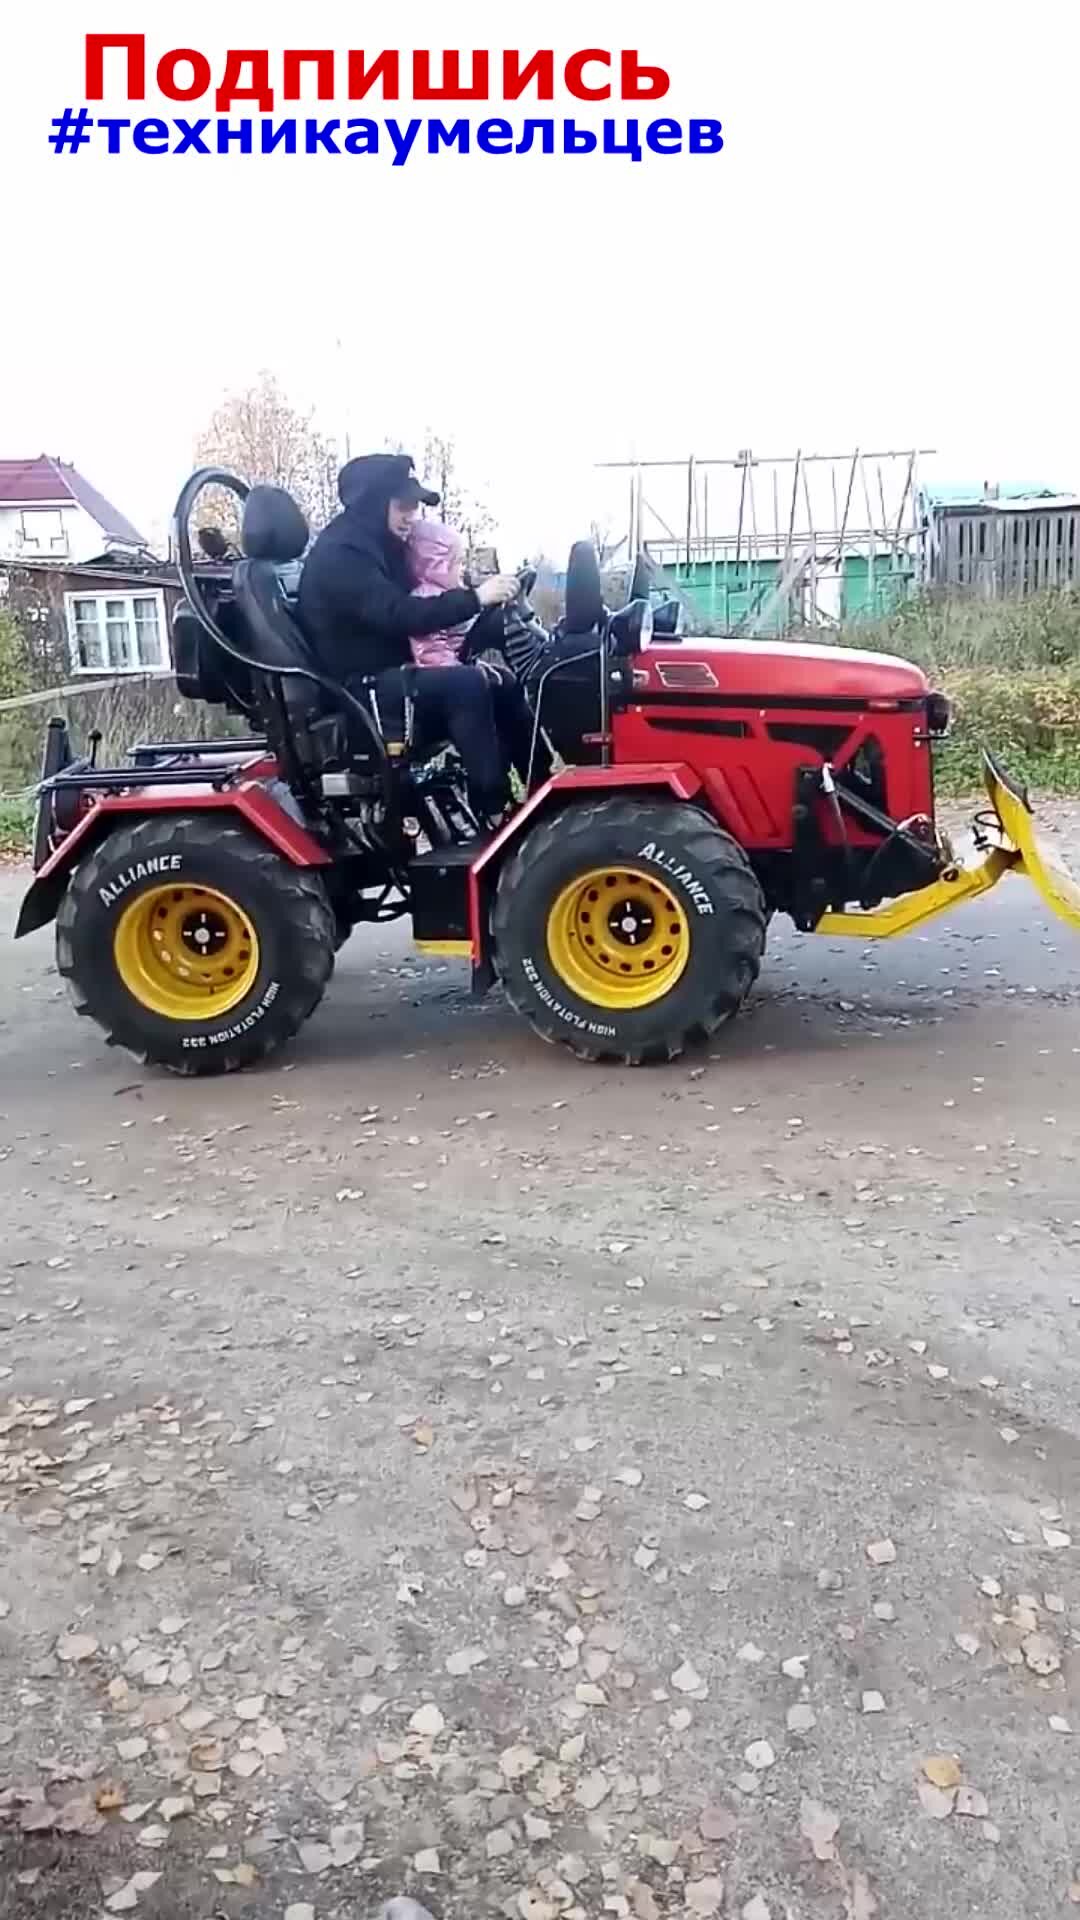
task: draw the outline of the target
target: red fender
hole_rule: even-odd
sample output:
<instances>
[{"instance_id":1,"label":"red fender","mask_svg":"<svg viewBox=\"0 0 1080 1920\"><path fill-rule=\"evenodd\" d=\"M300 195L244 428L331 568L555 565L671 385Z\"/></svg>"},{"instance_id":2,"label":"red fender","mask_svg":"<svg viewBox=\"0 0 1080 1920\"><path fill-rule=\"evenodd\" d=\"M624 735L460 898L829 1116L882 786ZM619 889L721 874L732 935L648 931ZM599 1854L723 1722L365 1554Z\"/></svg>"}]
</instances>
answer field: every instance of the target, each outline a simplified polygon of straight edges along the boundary
<instances>
[{"instance_id":1,"label":"red fender","mask_svg":"<svg viewBox=\"0 0 1080 1920\"><path fill-rule=\"evenodd\" d=\"M274 798L263 785L253 782L219 791L200 785L185 785L180 781L174 786L145 789L114 795L106 794L91 807L40 868L23 901L15 931L16 939L47 924L53 919L73 868L107 833L112 820L131 816L156 817L164 813L222 812L238 817L293 864L303 867L331 865L331 856Z\"/></svg>"},{"instance_id":2,"label":"red fender","mask_svg":"<svg viewBox=\"0 0 1080 1920\"><path fill-rule=\"evenodd\" d=\"M691 801L702 792L702 780L686 763L654 763L617 767L576 767L563 770L544 783L511 818L473 863L469 875L469 930L474 969L484 969L488 963L487 908L493 886L507 854L528 826L554 805L566 804L576 792L602 790L613 794L638 789L666 790L679 800Z\"/></svg>"}]
</instances>

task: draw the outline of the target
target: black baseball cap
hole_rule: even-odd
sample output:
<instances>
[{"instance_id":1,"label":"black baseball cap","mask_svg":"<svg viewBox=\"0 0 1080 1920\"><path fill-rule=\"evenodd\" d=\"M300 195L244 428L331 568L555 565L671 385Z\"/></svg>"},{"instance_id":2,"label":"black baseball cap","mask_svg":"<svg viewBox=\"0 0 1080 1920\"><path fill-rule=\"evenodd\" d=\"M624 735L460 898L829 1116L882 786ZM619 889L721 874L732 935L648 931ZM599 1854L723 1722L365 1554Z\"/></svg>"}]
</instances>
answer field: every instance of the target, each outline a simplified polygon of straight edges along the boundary
<instances>
[{"instance_id":1,"label":"black baseball cap","mask_svg":"<svg viewBox=\"0 0 1080 1920\"><path fill-rule=\"evenodd\" d=\"M412 457L407 455L371 454L352 459L339 471L338 492L343 505L349 507L366 500L396 500L407 505L437 506L440 502L439 494L424 487L414 472Z\"/></svg>"}]
</instances>

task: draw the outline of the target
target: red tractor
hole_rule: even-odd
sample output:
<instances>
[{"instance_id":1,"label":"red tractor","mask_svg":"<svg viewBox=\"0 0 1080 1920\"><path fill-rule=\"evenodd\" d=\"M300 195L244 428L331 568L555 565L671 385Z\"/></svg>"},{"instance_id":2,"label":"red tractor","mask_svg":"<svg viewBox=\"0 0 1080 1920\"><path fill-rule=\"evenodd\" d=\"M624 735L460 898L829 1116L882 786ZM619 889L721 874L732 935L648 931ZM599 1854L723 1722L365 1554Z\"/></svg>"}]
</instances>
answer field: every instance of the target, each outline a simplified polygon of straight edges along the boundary
<instances>
[{"instance_id":1,"label":"red tractor","mask_svg":"<svg viewBox=\"0 0 1080 1920\"><path fill-rule=\"evenodd\" d=\"M866 937L897 934L990 887L1009 869L1025 869L1058 914L1080 926L1080 890L1037 851L1027 795L986 755L990 810L976 825L974 862L961 864L935 821L931 747L948 730L948 705L913 664L840 647L681 637L675 601L655 608L644 594L613 614L604 607L595 554L583 543L571 554L565 618L550 636L538 628L524 593L502 624L502 645L560 770L528 787L515 814L493 838L478 834L453 753L416 748L407 668L348 691L320 673L283 587L283 571L304 553L308 529L289 496L207 468L190 477L176 508L183 600L174 619L174 656L181 690L242 717L248 736L142 746L118 769L73 758L64 721L49 722L36 826L35 877L21 909L17 937L56 920L57 961L79 1011L92 1017L111 1041L178 1073L222 1072L250 1065L289 1040L322 999L339 948L355 925L409 914L419 950L469 958L478 992L497 981L537 1032L585 1057L637 1064L670 1059L735 1015L755 983L774 911L805 931ZM242 504L242 555L233 565L195 566L188 531L197 496L210 484L229 486Z\"/></svg>"}]
</instances>

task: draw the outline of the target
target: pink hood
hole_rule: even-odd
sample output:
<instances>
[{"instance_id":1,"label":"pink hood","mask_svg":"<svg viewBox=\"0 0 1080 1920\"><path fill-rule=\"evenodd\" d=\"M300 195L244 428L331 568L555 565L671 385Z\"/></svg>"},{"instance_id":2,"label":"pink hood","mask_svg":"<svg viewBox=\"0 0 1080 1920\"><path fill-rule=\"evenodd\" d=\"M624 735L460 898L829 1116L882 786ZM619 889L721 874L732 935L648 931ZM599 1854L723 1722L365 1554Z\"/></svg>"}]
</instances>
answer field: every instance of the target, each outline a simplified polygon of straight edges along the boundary
<instances>
[{"instance_id":1,"label":"pink hood","mask_svg":"<svg viewBox=\"0 0 1080 1920\"><path fill-rule=\"evenodd\" d=\"M416 592L426 596L443 592L460 582L459 566L464 555L464 541L458 532L442 522L426 519L417 520L410 532L407 547L408 563Z\"/></svg>"}]
</instances>

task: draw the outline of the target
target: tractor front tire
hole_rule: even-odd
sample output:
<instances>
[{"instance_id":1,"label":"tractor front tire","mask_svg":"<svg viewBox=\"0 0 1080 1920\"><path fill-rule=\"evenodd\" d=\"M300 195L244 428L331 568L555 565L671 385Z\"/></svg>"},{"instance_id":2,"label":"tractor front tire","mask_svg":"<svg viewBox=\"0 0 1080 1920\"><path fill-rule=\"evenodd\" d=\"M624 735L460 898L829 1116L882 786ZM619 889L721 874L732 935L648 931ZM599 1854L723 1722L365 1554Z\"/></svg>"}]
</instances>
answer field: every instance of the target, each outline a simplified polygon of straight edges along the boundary
<instances>
[{"instance_id":1,"label":"tractor front tire","mask_svg":"<svg viewBox=\"0 0 1080 1920\"><path fill-rule=\"evenodd\" d=\"M57 963L79 1013L95 1020L111 1043L150 1063L183 1075L221 1074L249 1066L270 1055L292 1038L321 1000L334 965L335 918L318 873L296 867L246 828L221 824L221 816L168 813L113 830L74 871L57 914Z\"/></svg>"},{"instance_id":2,"label":"tractor front tire","mask_svg":"<svg viewBox=\"0 0 1080 1920\"><path fill-rule=\"evenodd\" d=\"M522 840L500 875L492 922L496 969L512 1004L546 1040L566 1045L582 1058L637 1065L674 1059L691 1044L706 1038L737 1012L757 979L765 943L767 907L744 850L708 816L692 806L650 798L642 803L622 797L572 805L543 821Z\"/></svg>"}]
</instances>

